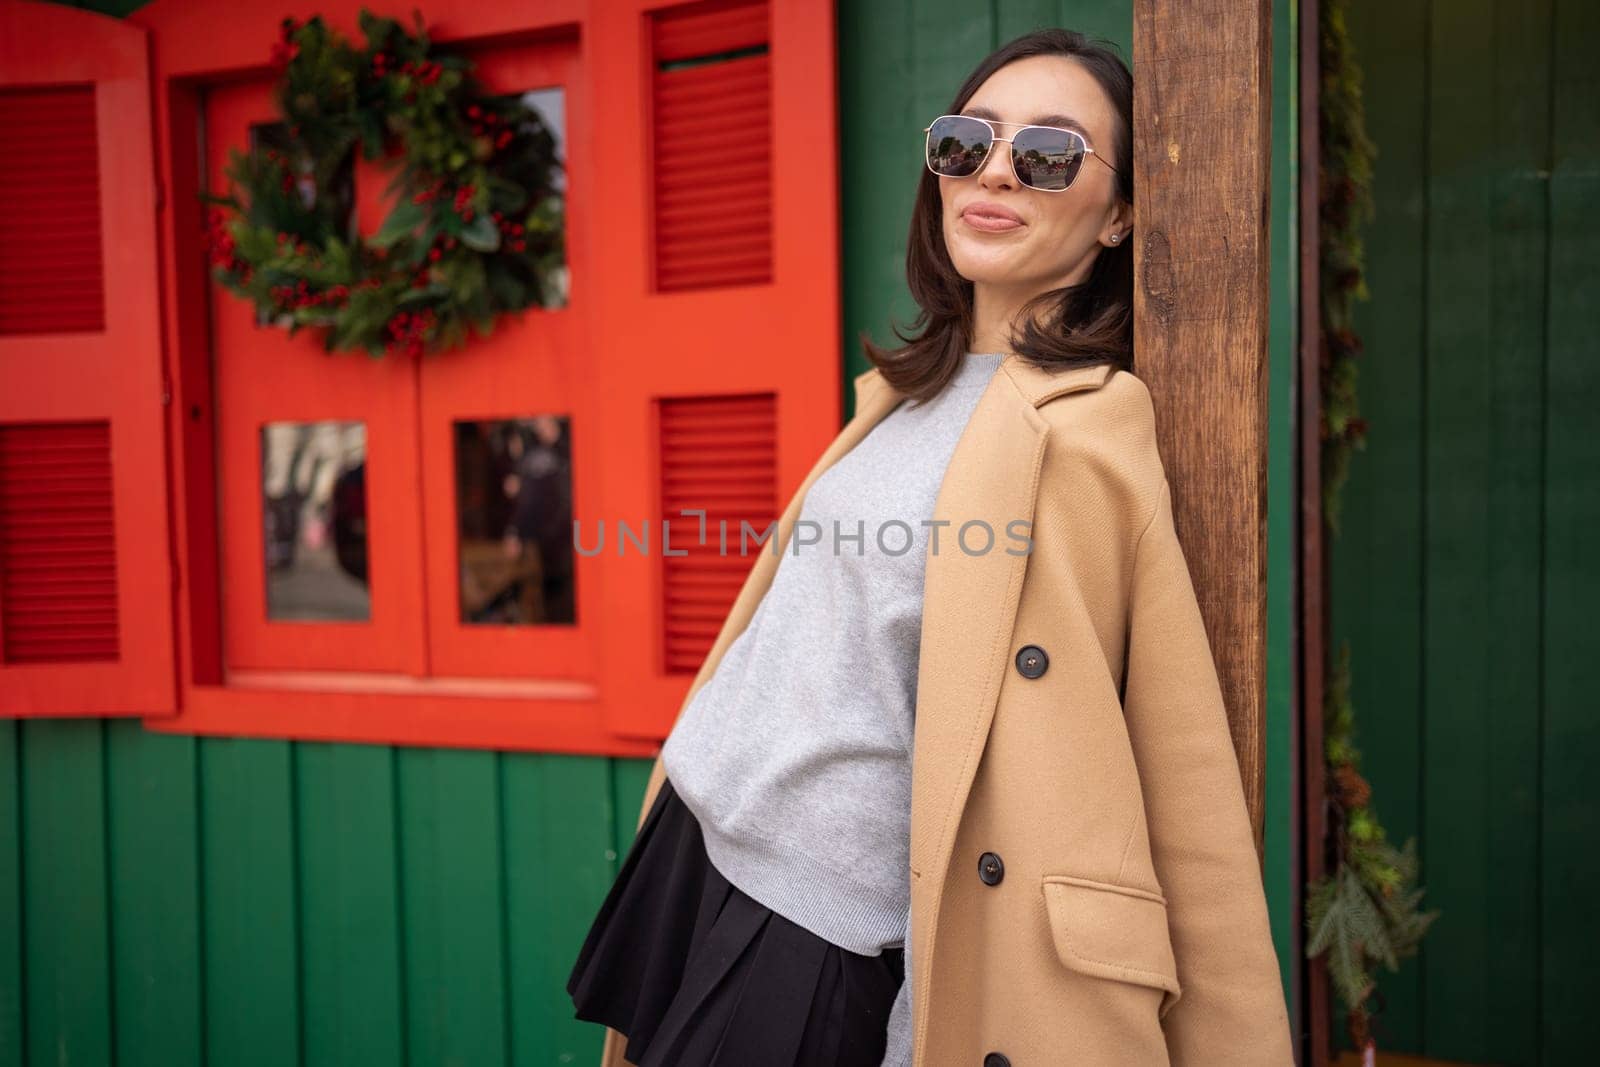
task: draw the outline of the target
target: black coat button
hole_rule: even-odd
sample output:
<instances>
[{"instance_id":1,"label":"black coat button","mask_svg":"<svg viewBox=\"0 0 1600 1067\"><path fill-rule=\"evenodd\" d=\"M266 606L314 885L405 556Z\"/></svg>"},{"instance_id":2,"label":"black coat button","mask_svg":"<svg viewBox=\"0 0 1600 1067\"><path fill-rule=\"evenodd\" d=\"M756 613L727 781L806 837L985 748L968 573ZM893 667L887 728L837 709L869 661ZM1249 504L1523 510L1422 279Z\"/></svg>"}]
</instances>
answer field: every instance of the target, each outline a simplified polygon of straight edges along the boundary
<instances>
[{"instance_id":1,"label":"black coat button","mask_svg":"<svg viewBox=\"0 0 1600 1067\"><path fill-rule=\"evenodd\" d=\"M984 852L979 858L979 874L982 881L991 886L999 883L1003 879L1004 870L1002 861L998 854L991 852Z\"/></svg>"},{"instance_id":2,"label":"black coat button","mask_svg":"<svg viewBox=\"0 0 1600 1067\"><path fill-rule=\"evenodd\" d=\"M983 1067L1010 1067L1010 1061L1004 1054L997 1052L989 1052L984 1058L983 1063Z\"/></svg>"},{"instance_id":3,"label":"black coat button","mask_svg":"<svg viewBox=\"0 0 1600 1067\"><path fill-rule=\"evenodd\" d=\"M1018 651L1015 661L1016 667L1020 674L1029 679L1037 679L1045 672L1048 666L1048 657L1043 649L1035 645L1025 645Z\"/></svg>"}]
</instances>

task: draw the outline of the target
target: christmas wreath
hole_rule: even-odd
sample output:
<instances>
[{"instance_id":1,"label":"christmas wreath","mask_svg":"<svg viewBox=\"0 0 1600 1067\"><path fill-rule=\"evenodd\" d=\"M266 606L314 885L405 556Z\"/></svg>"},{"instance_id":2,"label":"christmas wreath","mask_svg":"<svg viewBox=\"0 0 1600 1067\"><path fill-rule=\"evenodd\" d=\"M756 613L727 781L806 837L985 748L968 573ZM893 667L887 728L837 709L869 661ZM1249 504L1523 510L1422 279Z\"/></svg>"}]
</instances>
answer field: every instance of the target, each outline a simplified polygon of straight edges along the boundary
<instances>
[{"instance_id":1,"label":"christmas wreath","mask_svg":"<svg viewBox=\"0 0 1600 1067\"><path fill-rule=\"evenodd\" d=\"M228 289L255 302L259 320L286 326L291 336L302 327L323 327L326 351L364 349L375 357L397 349L411 355L465 344L469 324L486 337L498 315L549 302L564 267L562 204L554 137L539 115L516 96L491 96L476 78L471 60L435 51L415 10L415 32L362 10L359 23L367 44L359 49L316 16L301 23L286 17L272 54L279 137L229 152L226 195L200 194L208 204L207 243L213 276ZM359 234L347 195L341 195L357 145L367 160L387 159L395 172L386 190L394 204L375 235Z\"/></svg>"}]
</instances>

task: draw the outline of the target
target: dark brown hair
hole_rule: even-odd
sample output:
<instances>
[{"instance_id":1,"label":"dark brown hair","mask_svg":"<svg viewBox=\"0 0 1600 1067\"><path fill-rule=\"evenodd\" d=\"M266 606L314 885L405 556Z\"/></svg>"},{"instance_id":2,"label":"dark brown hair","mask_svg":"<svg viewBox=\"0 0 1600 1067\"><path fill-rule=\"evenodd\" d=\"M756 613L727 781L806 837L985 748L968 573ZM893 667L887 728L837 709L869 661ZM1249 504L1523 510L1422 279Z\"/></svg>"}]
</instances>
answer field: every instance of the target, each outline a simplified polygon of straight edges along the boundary
<instances>
[{"instance_id":1,"label":"dark brown hair","mask_svg":"<svg viewBox=\"0 0 1600 1067\"><path fill-rule=\"evenodd\" d=\"M911 219L906 262L907 283L919 311L911 326L921 332L907 337L898 326L891 326L902 348L878 347L863 330L859 337L868 358L898 390L925 401L938 393L955 373L971 342L974 284L961 276L953 265L944 239L939 178L923 165ZM1132 314L1133 252L1130 243L1099 250L1087 278L1079 284L1048 290L1030 299L1019 312L1020 335L1013 329L1011 348L1036 364L1057 368L1108 363L1132 370ZM1062 55L1080 62L1101 86L1112 104L1116 120L1111 144L1117 194L1132 204L1132 75L1109 42L1066 29L1046 28L1020 36L990 54L969 74L946 113L959 113L990 74L1013 61L1039 55Z\"/></svg>"}]
</instances>

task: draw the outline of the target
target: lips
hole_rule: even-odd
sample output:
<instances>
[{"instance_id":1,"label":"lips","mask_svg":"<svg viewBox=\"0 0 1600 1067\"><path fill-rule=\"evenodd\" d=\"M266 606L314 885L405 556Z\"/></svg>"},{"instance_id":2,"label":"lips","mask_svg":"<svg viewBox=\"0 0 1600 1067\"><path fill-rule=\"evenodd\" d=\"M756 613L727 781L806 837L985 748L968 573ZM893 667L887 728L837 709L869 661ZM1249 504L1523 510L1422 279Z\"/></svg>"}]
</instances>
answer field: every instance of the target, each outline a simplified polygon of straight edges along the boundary
<instances>
[{"instance_id":1,"label":"lips","mask_svg":"<svg viewBox=\"0 0 1600 1067\"><path fill-rule=\"evenodd\" d=\"M1019 215L997 203L980 201L970 204L962 210L961 218L974 228L988 232L999 232L1017 229L1025 224Z\"/></svg>"}]
</instances>

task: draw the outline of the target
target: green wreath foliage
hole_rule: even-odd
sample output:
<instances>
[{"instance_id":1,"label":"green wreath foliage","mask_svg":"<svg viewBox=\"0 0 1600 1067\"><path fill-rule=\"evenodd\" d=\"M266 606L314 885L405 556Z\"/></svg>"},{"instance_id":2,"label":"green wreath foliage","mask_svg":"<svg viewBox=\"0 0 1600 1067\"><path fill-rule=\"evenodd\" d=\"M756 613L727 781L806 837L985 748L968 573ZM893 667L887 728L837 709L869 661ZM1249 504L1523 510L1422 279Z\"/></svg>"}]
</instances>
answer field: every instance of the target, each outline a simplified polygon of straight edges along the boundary
<instances>
[{"instance_id":1,"label":"green wreath foliage","mask_svg":"<svg viewBox=\"0 0 1600 1067\"><path fill-rule=\"evenodd\" d=\"M555 137L538 114L515 96L492 96L475 75L472 60L438 51L431 43L419 12L413 11L414 31L362 9L359 20L366 47L356 47L316 15L302 23L285 17L272 54L281 139L242 151L231 147L225 171L230 185L223 195L207 193L207 242L212 274L224 287L256 304L259 319L286 326L291 336L303 327L323 328L326 351L364 349L374 357L398 350L410 355L465 345L469 327L487 337L499 315L550 302L565 264L563 210ZM384 194L394 204L375 235L359 234L351 206L337 195L357 148L367 160L383 160L394 172Z\"/></svg>"}]
</instances>

